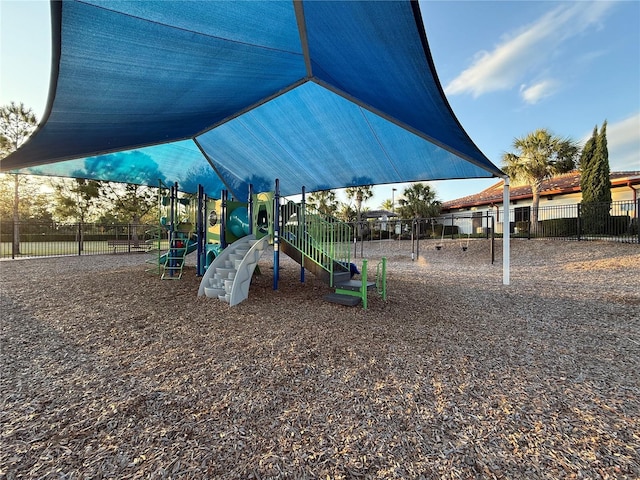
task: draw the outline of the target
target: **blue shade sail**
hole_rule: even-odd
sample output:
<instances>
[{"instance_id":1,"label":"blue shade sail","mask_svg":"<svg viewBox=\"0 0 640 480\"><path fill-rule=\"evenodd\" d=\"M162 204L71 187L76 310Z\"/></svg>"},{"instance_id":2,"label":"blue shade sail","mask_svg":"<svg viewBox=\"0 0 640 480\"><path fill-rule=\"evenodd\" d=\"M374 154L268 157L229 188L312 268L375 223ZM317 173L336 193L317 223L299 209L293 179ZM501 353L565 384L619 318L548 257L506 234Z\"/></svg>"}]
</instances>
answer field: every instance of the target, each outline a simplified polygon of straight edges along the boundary
<instances>
[{"instance_id":1,"label":"blue shade sail","mask_svg":"<svg viewBox=\"0 0 640 480\"><path fill-rule=\"evenodd\" d=\"M110 181L143 185L157 186L159 180L168 185L177 182L185 192L196 192L198 183L204 186L205 191L211 195L218 195L225 186L192 140L182 141L131 150L115 152L101 155L24 168L21 173L37 175L69 177L91 179L106 179Z\"/></svg>"},{"instance_id":2,"label":"blue shade sail","mask_svg":"<svg viewBox=\"0 0 640 480\"><path fill-rule=\"evenodd\" d=\"M361 185L457 178L497 177L503 173L482 154L457 121L442 91L430 56L418 3L407 1L179 1L68 0L52 3L54 59L49 102L43 123L24 146L0 162L0 170L77 177L151 185L178 182L182 191L194 192L199 183L214 197L225 187L237 198L246 198L249 183L258 191L272 189L275 178L279 178L283 195L299 194L303 185L309 191Z\"/></svg>"},{"instance_id":3,"label":"blue shade sail","mask_svg":"<svg viewBox=\"0 0 640 480\"><path fill-rule=\"evenodd\" d=\"M448 164L447 178L472 178L478 176L479 169L470 163L314 83L309 82L272 101L197 137L197 141L209 155L225 183L242 189L239 193L242 199L247 189L239 185L253 183L255 188L271 188L274 178L280 178L280 187L284 195L299 192L301 184L310 191L367 184L399 183L409 176L416 175L420 178L439 179L442 163Z\"/></svg>"}]
</instances>

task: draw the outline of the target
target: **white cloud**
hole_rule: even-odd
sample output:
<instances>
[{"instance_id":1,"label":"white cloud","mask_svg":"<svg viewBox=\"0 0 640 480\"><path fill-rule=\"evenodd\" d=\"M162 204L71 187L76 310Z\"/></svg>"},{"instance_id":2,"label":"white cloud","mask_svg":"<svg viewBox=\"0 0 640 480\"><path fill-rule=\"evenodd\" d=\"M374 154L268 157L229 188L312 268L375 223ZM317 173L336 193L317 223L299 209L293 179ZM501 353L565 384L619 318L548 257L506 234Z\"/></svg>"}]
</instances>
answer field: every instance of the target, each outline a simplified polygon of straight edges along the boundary
<instances>
[{"instance_id":1,"label":"white cloud","mask_svg":"<svg viewBox=\"0 0 640 480\"><path fill-rule=\"evenodd\" d=\"M523 84L520 88L521 96L526 103L530 104L534 104L541 100L554 94L557 90L558 83L553 80L543 80L529 86Z\"/></svg>"},{"instance_id":2,"label":"white cloud","mask_svg":"<svg viewBox=\"0 0 640 480\"><path fill-rule=\"evenodd\" d=\"M609 155L610 166L611 170L629 170L640 171L640 112L637 113L621 121L607 125L607 144Z\"/></svg>"},{"instance_id":3,"label":"white cloud","mask_svg":"<svg viewBox=\"0 0 640 480\"><path fill-rule=\"evenodd\" d=\"M446 86L445 92L449 95L468 93L476 97L489 92L513 88L532 72L537 70L548 61L551 52L557 52L560 45L565 41L579 34L589 27L600 28L600 21L614 2L576 2L562 5L552 10L518 33L507 38L490 52L484 51L478 52L472 64Z\"/></svg>"},{"instance_id":4,"label":"white cloud","mask_svg":"<svg viewBox=\"0 0 640 480\"><path fill-rule=\"evenodd\" d=\"M618 146L625 146L631 144L637 145L640 141L640 112L636 113L636 114L616 123L611 124L607 126L607 137L608 143L612 143Z\"/></svg>"},{"instance_id":5,"label":"white cloud","mask_svg":"<svg viewBox=\"0 0 640 480\"><path fill-rule=\"evenodd\" d=\"M629 117L614 123L608 123L607 128L607 147L609 155L609 162L611 171L640 171L640 111ZM583 136L580 142L583 146L592 135L592 130L591 130ZM602 125L600 123L597 128L600 129Z\"/></svg>"}]
</instances>

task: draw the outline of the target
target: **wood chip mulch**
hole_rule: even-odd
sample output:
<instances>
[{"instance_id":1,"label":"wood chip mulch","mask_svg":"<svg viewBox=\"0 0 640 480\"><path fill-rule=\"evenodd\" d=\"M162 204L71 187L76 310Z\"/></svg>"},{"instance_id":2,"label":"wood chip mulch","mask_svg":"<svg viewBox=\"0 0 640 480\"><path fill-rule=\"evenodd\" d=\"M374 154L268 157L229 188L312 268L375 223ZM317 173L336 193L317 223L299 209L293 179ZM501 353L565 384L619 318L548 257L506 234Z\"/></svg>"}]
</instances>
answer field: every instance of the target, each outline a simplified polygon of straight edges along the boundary
<instances>
[{"instance_id":1,"label":"wood chip mulch","mask_svg":"<svg viewBox=\"0 0 640 480\"><path fill-rule=\"evenodd\" d=\"M13 479L407 479L640 479L640 246L602 242L512 241L511 285L503 286L500 243L492 266L486 240L472 240L466 253L452 240L437 252L432 243L422 241L419 257L411 261L411 242L394 241L366 243L364 253L372 269L382 255L388 257L388 301L371 294L368 310L326 303L322 297L331 290L308 273L301 285L298 266L284 257L278 291L273 290L272 254L264 253L247 301L235 307L196 295L199 281L190 265L180 281L164 281L147 271L144 254L0 261L0 478Z\"/></svg>"}]
</instances>

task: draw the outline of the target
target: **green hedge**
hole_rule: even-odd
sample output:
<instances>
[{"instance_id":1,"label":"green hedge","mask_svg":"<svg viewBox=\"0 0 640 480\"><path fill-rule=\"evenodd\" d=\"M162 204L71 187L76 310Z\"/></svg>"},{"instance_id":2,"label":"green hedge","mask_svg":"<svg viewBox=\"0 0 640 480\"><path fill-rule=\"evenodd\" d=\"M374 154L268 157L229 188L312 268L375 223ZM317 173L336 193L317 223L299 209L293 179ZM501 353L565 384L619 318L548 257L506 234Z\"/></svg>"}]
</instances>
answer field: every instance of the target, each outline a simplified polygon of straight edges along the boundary
<instances>
[{"instance_id":1,"label":"green hedge","mask_svg":"<svg viewBox=\"0 0 640 480\"><path fill-rule=\"evenodd\" d=\"M594 228L593 224L587 220L581 218L580 231L581 235L595 234L610 235L619 235L633 233L633 229L631 226L631 218L627 215L622 215L618 216L610 216L600 219L598 228ZM540 222L541 228L540 235L548 237L578 236L578 218L560 218L554 219L544 220Z\"/></svg>"},{"instance_id":2,"label":"green hedge","mask_svg":"<svg viewBox=\"0 0 640 480\"><path fill-rule=\"evenodd\" d=\"M558 219L550 219L539 222L541 226L540 235L547 237L554 237L577 236L578 232L578 218L560 218Z\"/></svg>"}]
</instances>

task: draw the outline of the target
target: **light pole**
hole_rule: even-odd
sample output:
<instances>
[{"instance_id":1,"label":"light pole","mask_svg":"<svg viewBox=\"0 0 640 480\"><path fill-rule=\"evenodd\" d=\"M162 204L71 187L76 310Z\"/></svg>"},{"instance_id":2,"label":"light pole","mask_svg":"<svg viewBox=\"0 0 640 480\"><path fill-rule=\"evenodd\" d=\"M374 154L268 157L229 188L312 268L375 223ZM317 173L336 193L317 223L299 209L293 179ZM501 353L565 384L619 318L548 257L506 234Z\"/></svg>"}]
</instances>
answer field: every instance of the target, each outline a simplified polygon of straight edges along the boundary
<instances>
[{"instance_id":1,"label":"light pole","mask_svg":"<svg viewBox=\"0 0 640 480\"><path fill-rule=\"evenodd\" d=\"M396 188L392 188L392 213L395 213L395 193L397 189Z\"/></svg>"}]
</instances>

